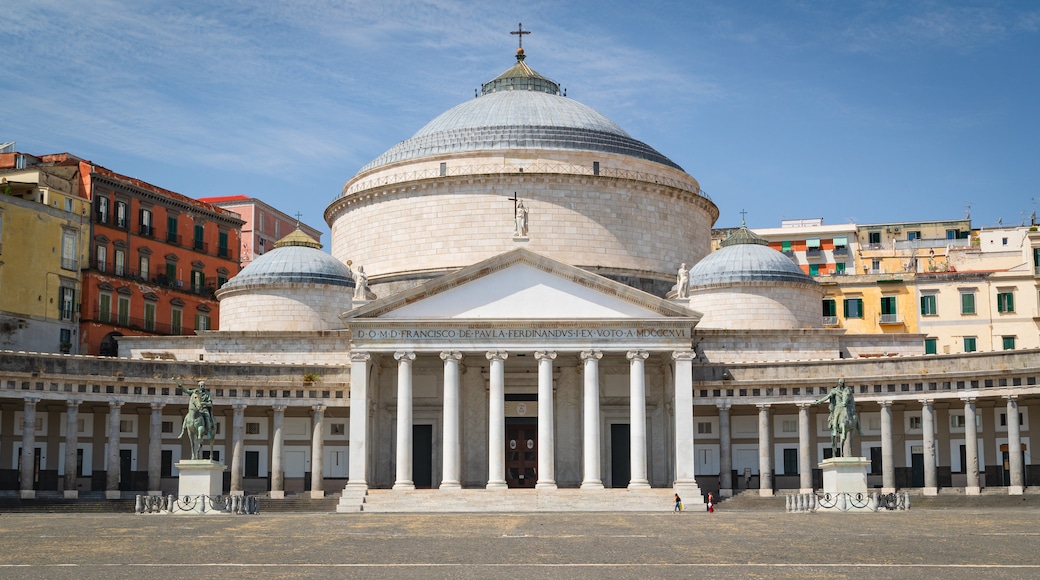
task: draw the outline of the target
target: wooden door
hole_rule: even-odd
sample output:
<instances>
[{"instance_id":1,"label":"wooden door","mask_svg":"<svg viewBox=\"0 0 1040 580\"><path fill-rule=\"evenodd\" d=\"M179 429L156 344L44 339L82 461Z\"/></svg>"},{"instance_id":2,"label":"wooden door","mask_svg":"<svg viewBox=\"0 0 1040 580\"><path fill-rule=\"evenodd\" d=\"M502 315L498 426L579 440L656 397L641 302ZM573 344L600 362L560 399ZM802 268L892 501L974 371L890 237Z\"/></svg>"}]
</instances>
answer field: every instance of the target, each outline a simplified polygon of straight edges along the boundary
<instances>
[{"instance_id":1,"label":"wooden door","mask_svg":"<svg viewBox=\"0 0 1040 580\"><path fill-rule=\"evenodd\" d=\"M509 488L534 488L537 480L537 424L532 422L524 423L507 422L506 429L506 481Z\"/></svg>"}]
</instances>

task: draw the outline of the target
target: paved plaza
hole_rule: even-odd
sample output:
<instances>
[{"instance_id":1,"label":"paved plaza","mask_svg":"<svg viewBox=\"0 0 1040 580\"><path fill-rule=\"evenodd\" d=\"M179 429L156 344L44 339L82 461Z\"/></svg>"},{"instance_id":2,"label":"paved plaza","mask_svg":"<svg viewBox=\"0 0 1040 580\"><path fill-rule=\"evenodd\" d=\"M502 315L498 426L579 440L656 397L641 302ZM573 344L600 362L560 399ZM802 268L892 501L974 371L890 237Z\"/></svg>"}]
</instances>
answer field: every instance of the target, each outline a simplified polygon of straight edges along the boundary
<instances>
[{"instance_id":1,"label":"paved plaza","mask_svg":"<svg viewBox=\"0 0 1040 580\"><path fill-rule=\"evenodd\" d=\"M1040 578L1040 509L936 509L872 514L789 514L782 512L731 512L705 513L457 515L311 514L200 517L151 515L9 514L0 515L0 578L306 578L310 577L423 578L633 578L696 577L719 578L897 578L920 577L967 578Z\"/></svg>"}]
</instances>

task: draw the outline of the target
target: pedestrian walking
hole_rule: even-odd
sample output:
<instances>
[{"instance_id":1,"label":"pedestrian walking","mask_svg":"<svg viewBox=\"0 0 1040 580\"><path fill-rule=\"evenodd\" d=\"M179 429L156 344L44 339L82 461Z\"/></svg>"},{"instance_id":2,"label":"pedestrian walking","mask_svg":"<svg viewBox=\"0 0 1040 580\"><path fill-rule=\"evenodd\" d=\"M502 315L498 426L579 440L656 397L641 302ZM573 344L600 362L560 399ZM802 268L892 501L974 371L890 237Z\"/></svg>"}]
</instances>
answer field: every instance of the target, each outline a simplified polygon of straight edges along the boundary
<instances>
[{"instance_id":1,"label":"pedestrian walking","mask_svg":"<svg viewBox=\"0 0 1040 580\"><path fill-rule=\"evenodd\" d=\"M682 505L680 496L677 494L675 494L674 499L674 506L673 513L682 511Z\"/></svg>"},{"instance_id":2,"label":"pedestrian walking","mask_svg":"<svg viewBox=\"0 0 1040 580\"><path fill-rule=\"evenodd\" d=\"M709 492L707 496L707 509L708 513L714 513L714 500L713 493Z\"/></svg>"}]
</instances>

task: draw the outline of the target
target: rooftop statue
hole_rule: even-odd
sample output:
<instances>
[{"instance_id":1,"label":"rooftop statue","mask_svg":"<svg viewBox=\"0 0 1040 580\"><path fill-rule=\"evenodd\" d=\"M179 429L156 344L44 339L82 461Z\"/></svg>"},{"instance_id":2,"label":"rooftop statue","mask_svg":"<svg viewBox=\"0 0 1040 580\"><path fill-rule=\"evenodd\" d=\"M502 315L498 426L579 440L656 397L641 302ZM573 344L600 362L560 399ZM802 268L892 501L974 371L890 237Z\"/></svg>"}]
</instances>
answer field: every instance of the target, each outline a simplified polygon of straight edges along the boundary
<instances>
[{"instance_id":1,"label":"rooftop statue","mask_svg":"<svg viewBox=\"0 0 1040 580\"><path fill-rule=\"evenodd\" d=\"M684 299L688 298L689 284L689 271L685 262L681 264L681 265L677 273L677 289L676 298L680 299Z\"/></svg>"},{"instance_id":2,"label":"rooftop statue","mask_svg":"<svg viewBox=\"0 0 1040 580\"><path fill-rule=\"evenodd\" d=\"M859 422L855 407L853 388L845 385L842 377L837 384L826 396L815 402L815 404L820 404L828 400L830 409L827 424L831 431L832 441L832 448L835 457L841 456L846 457L852 456L852 438L853 430L862 436Z\"/></svg>"},{"instance_id":3,"label":"rooftop statue","mask_svg":"<svg viewBox=\"0 0 1040 580\"><path fill-rule=\"evenodd\" d=\"M354 275L355 281L354 300L367 300L368 288L368 277L364 270L363 266L358 266L358 270Z\"/></svg>"},{"instance_id":4,"label":"rooftop statue","mask_svg":"<svg viewBox=\"0 0 1040 580\"><path fill-rule=\"evenodd\" d=\"M182 430L178 437L182 437L187 433L191 447L191 460L202 459L201 447L203 439L209 439L210 457L213 458L213 443L216 426L212 411L213 403L211 393L205 385L205 381L199 380L196 389L185 388L180 382L176 382L179 389L190 395L188 409L182 424Z\"/></svg>"},{"instance_id":5,"label":"rooftop statue","mask_svg":"<svg viewBox=\"0 0 1040 580\"><path fill-rule=\"evenodd\" d=\"M528 236L528 211L524 205L523 201L519 201L516 209L514 221L514 237L520 238L524 238Z\"/></svg>"}]
</instances>

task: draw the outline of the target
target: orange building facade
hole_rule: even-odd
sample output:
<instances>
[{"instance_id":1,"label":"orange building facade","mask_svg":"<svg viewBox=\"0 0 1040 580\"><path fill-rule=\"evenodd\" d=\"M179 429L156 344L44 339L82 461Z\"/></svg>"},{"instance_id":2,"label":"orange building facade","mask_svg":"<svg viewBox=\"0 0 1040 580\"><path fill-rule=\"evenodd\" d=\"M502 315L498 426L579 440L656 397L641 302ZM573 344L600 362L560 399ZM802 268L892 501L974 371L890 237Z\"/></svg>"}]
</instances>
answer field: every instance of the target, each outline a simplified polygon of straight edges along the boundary
<instances>
[{"instance_id":1,"label":"orange building facade","mask_svg":"<svg viewBox=\"0 0 1040 580\"><path fill-rule=\"evenodd\" d=\"M83 273L83 288L80 318L80 354L118 356L118 336L191 335L200 330L216 330L219 317L214 291L239 271L242 221L237 214L83 161L80 176L92 205L89 266Z\"/></svg>"}]
</instances>

